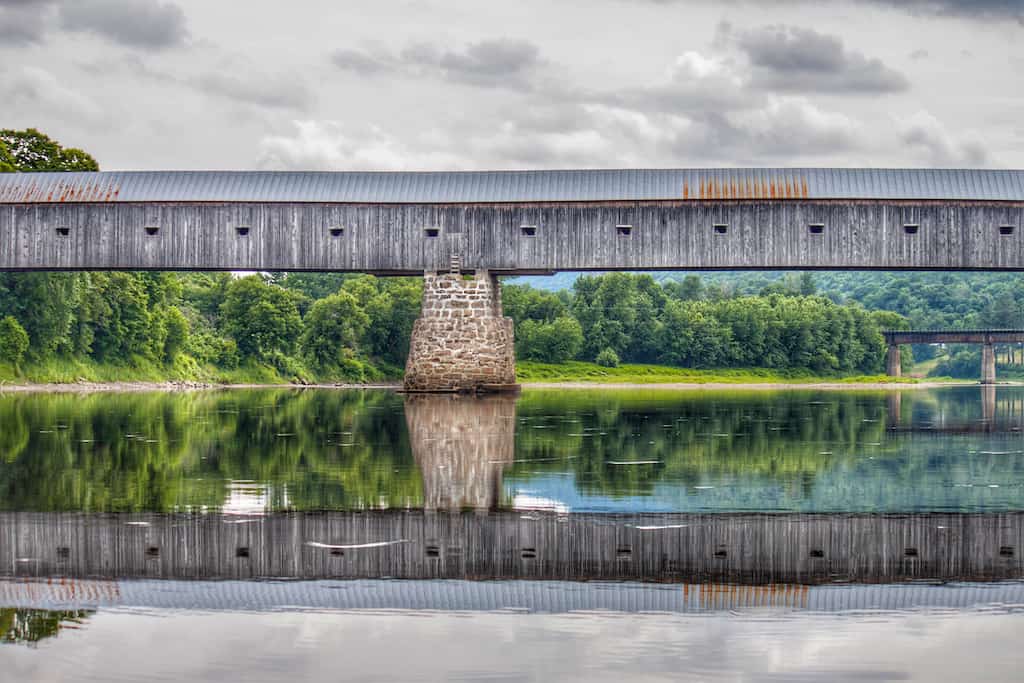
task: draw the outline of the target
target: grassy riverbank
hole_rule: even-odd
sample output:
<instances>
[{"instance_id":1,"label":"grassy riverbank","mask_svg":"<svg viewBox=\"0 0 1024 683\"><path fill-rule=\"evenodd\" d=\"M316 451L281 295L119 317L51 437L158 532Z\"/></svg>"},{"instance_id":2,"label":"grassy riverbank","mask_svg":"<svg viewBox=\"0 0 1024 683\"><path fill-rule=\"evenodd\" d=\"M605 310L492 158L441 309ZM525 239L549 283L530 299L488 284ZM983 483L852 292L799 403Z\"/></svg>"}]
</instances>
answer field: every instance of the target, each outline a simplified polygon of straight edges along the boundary
<instances>
[{"instance_id":1,"label":"grassy riverbank","mask_svg":"<svg viewBox=\"0 0 1024 683\"><path fill-rule=\"evenodd\" d=\"M98 363L87 359L75 358L54 359L41 363L27 363L16 369L8 364L0 363L0 384L157 383L189 382L232 385L318 384L349 383L356 384L401 381L401 368L386 368L364 378L322 377L304 371L300 374L284 374L272 366L250 362L232 370L200 365L188 356L180 356L172 366L142 361L129 365ZM883 375L857 376L820 375L804 371L781 371L755 368L702 370L655 365L625 364L615 368L606 368L593 363L578 361L556 364L519 361L517 365L517 380L525 384L676 384L785 385L847 384L856 385L937 383L956 382L948 378L894 378Z\"/></svg>"},{"instance_id":2,"label":"grassy riverbank","mask_svg":"<svg viewBox=\"0 0 1024 683\"><path fill-rule=\"evenodd\" d=\"M708 370L679 368L655 365L625 364L615 368L606 368L593 363L575 361L559 364L550 364L522 361L517 364L517 379L524 383L587 383L610 384L657 384L668 383L691 384L806 384L839 383L862 384L897 383L913 384L919 381L913 378L896 378L880 375L843 377L814 374L806 371L781 371L757 368Z\"/></svg>"},{"instance_id":3,"label":"grassy riverbank","mask_svg":"<svg viewBox=\"0 0 1024 683\"><path fill-rule=\"evenodd\" d=\"M131 364L109 364L81 358L58 358L36 363L23 363L19 368L0 362L0 383L15 384L136 383L156 383L189 382L235 385L274 385L349 382L375 382L400 379L401 369L371 367L371 376L355 377L334 377L320 376L301 367L297 372L283 373L271 365L251 362L229 369L199 364L193 358L182 355L171 365L155 363L143 359Z\"/></svg>"}]
</instances>

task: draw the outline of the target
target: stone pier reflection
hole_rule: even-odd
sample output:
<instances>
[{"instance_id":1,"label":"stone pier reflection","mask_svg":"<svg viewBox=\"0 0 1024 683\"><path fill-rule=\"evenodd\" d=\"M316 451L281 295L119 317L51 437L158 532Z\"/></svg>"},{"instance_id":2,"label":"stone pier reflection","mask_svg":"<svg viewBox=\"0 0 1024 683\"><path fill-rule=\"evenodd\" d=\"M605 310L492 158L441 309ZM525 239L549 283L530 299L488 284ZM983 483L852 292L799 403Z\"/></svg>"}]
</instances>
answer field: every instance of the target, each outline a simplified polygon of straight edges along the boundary
<instances>
[{"instance_id":1,"label":"stone pier reflection","mask_svg":"<svg viewBox=\"0 0 1024 683\"><path fill-rule=\"evenodd\" d=\"M949 415L940 409L931 414L923 416L913 410L903 411L903 392L895 391L887 394L887 426L890 431L952 433L987 432L997 432L1018 433L1024 431L1024 402L1014 394L998 394L996 384L982 384L979 388L980 415Z\"/></svg>"},{"instance_id":2,"label":"stone pier reflection","mask_svg":"<svg viewBox=\"0 0 1024 683\"><path fill-rule=\"evenodd\" d=\"M500 394L480 397L456 394L412 394L405 397L405 414L413 456L422 474L425 509L458 511L464 509L488 510L497 508L501 504L502 484L502 469L513 462L516 412L516 400L514 396Z\"/></svg>"}]
</instances>

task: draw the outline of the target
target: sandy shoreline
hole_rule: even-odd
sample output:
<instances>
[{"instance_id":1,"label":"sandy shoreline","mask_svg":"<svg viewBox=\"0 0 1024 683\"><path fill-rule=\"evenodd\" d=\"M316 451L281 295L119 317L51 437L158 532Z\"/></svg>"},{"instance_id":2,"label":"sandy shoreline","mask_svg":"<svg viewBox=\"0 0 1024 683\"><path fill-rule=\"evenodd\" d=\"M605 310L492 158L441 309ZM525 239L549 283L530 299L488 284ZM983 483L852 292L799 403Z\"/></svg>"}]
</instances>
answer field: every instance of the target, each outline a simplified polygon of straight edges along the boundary
<instances>
[{"instance_id":1,"label":"sandy shoreline","mask_svg":"<svg viewBox=\"0 0 1024 683\"><path fill-rule=\"evenodd\" d=\"M580 382L526 382L521 385L523 389L562 390L627 390L690 391L755 390L878 390L929 389L953 386L978 386L978 382L934 382L922 381L915 383L878 382L860 383L828 382L800 383L734 383L720 382L698 383L675 382L661 383L602 383ZM224 384L193 382L115 382L103 383L79 382L64 384L0 384L0 393L85 393L108 392L146 392L159 391L178 392L212 390L267 389L381 389L396 390L401 388L401 383L343 384ZM1021 386L1020 382L1006 382L1002 386Z\"/></svg>"}]
</instances>

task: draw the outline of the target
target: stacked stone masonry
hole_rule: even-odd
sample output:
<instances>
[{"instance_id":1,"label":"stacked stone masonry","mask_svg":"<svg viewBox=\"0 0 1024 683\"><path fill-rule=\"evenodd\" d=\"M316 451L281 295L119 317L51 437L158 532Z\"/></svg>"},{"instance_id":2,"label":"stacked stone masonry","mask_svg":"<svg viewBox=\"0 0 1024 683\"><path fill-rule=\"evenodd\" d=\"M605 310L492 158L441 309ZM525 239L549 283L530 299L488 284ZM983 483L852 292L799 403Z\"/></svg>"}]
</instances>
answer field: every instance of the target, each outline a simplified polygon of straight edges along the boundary
<instances>
[{"instance_id":1,"label":"stacked stone masonry","mask_svg":"<svg viewBox=\"0 0 1024 683\"><path fill-rule=\"evenodd\" d=\"M476 391L489 386L511 386L515 384L513 321L503 316L499 285L495 277L483 270L470 279L458 274L425 274L422 313L414 325L405 376L405 390L410 391Z\"/></svg>"}]
</instances>

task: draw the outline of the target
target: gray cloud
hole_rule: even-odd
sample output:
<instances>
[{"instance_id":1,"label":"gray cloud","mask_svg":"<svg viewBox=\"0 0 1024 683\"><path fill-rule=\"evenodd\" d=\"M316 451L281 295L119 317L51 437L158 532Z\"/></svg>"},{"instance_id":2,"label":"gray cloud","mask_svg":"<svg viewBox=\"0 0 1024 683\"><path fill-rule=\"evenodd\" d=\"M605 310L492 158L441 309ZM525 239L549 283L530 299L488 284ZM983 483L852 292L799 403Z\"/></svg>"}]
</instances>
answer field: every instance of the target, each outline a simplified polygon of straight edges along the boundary
<instances>
[{"instance_id":1,"label":"gray cloud","mask_svg":"<svg viewBox=\"0 0 1024 683\"><path fill-rule=\"evenodd\" d=\"M63 29L72 32L92 33L114 42L131 47L157 50L179 46L185 43L189 36L184 12L177 5L157 0L77 0L60 5L60 24Z\"/></svg>"},{"instance_id":2,"label":"gray cloud","mask_svg":"<svg viewBox=\"0 0 1024 683\"><path fill-rule=\"evenodd\" d=\"M982 141L970 136L954 137L933 115L925 111L921 111L899 123L899 138L901 143L916 152L931 165L942 167L979 167L990 163L990 156Z\"/></svg>"},{"instance_id":3,"label":"gray cloud","mask_svg":"<svg viewBox=\"0 0 1024 683\"><path fill-rule=\"evenodd\" d=\"M528 41L504 38L479 41L468 44L460 51L444 50L430 43L413 43L396 55L384 50L340 49L331 54L331 61L336 67L365 76L386 73L414 76L429 76L452 82L468 84L481 87L499 87L520 90L533 89L532 78L544 63L537 46Z\"/></svg>"},{"instance_id":4,"label":"gray cloud","mask_svg":"<svg viewBox=\"0 0 1024 683\"><path fill-rule=\"evenodd\" d=\"M52 12L52 0L0 0L0 46L20 46L38 43L42 42L50 23Z\"/></svg>"},{"instance_id":5,"label":"gray cloud","mask_svg":"<svg viewBox=\"0 0 1024 683\"><path fill-rule=\"evenodd\" d=\"M211 72L185 82L206 94L264 107L305 110L313 100L311 92L304 82L297 77L284 75L272 77L261 75L257 78L236 76L221 72Z\"/></svg>"},{"instance_id":6,"label":"gray cloud","mask_svg":"<svg viewBox=\"0 0 1024 683\"><path fill-rule=\"evenodd\" d=\"M980 20L995 20L1014 19L1024 24L1024 7L1020 0L831 0L831 4L858 4L889 8L918 16L930 16L962 18ZM754 5L787 7L810 4L819 5L824 4L830 0L716 0L714 4ZM651 3L660 5L681 4L682 0L646 0Z\"/></svg>"},{"instance_id":7,"label":"gray cloud","mask_svg":"<svg viewBox=\"0 0 1024 683\"><path fill-rule=\"evenodd\" d=\"M900 73L884 65L879 59L869 58L858 52L847 50L839 38L809 29L792 26L772 26L740 33L736 38L736 44L746 55L752 66L752 86L779 92L824 92L837 94L886 93L906 91L910 86L906 78Z\"/></svg>"},{"instance_id":8,"label":"gray cloud","mask_svg":"<svg viewBox=\"0 0 1024 683\"><path fill-rule=\"evenodd\" d=\"M873 4L887 5L897 9L909 11L913 13L952 16L979 19L999 19L1012 18L1024 22L1024 4L1019 0L867 0Z\"/></svg>"},{"instance_id":9,"label":"gray cloud","mask_svg":"<svg viewBox=\"0 0 1024 683\"><path fill-rule=\"evenodd\" d=\"M391 57L384 54L377 54L364 50L348 48L343 48L331 53L331 62L336 66L344 70L351 71L363 76L393 71L397 66Z\"/></svg>"}]
</instances>

